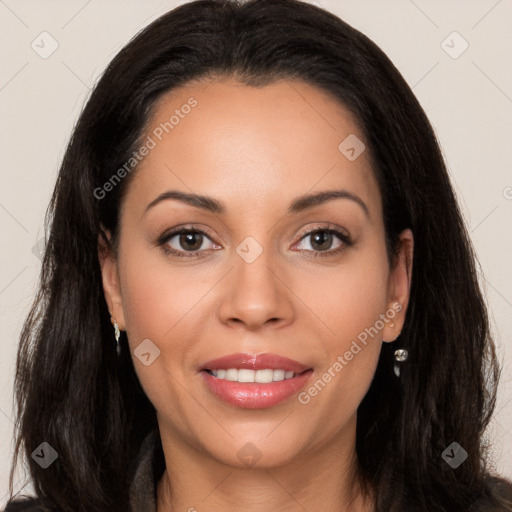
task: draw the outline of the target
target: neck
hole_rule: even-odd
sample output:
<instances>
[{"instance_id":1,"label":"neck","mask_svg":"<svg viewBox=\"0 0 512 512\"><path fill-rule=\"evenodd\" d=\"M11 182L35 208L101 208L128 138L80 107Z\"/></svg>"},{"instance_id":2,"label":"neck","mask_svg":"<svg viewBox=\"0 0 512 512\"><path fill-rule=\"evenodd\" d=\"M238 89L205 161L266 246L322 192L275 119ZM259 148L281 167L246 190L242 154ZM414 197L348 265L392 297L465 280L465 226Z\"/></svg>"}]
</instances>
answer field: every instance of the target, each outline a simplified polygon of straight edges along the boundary
<instances>
[{"instance_id":1,"label":"neck","mask_svg":"<svg viewBox=\"0 0 512 512\"><path fill-rule=\"evenodd\" d=\"M186 444L176 443L176 439L167 439L162 435L162 442L167 467L157 486L157 512L187 511L194 512L207 509L212 512L233 512L241 510L252 512L267 510L278 512L303 512L307 510L322 510L326 512L367 512L374 509L370 506L371 498L366 498L362 493L357 474L357 461L355 451L355 424L350 435L341 434L344 439L337 437L330 442L279 467L259 468L241 468L230 466L196 451Z\"/></svg>"}]
</instances>

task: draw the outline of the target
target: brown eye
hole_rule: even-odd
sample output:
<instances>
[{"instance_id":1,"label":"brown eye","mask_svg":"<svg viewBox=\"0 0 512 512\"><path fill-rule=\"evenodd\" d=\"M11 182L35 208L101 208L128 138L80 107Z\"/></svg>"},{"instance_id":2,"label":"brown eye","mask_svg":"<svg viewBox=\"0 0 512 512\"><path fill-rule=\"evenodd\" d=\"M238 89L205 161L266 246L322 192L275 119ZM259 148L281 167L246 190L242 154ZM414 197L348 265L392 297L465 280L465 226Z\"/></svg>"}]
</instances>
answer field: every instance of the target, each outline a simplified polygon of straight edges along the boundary
<instances>
[{"instance_id":1,"label":"brown eye","mask_svg":"<svg viewBox=\"0 0 512 512\"><path fill-rule=\"evenodd\" d=\"M324 231L319 231L311 235L311 245L314 250L318 250L320 251L329 249L333 241L333 236L331 233Z\"/></svg>"},{"instance_id":2,"label":"brown eye","mask_svg":"<svg viewBox=\"0 0 512 512\"><path fill-rule=\"evenodd\" d=\"M343 228L336 229L332 224L327 224L323 226L318 226L314 229L303 232L299 242L292 249L298 250L303 256L310 257L330 257L337 256L349 248L354 245L354 243L349 233L342 230Z\"/></svg>"},{"instance_id":3,"label":"brown eye","mask_svg":"<svg viewBox=\"0 0 512 512\"><path fill-rule=\"evenodd\" d=\"M163 236L158 243L162 246L166 253L178 256L182 256L186 257L191 256L195 256L201 252L206 252L207 249L212 249L215 244L206 233L201 230L187 228L189 229L180 229ZM204 247L205 242L209 241L211 245Z\"/></svg>"},{"instance_id":4,"label":"brown eye","mask_svg":"<svg viewBox=\"0 0 512 512\"><path fill-rule=\"evenodd\" d=\"M317 229L305 234L298 245L298 247L301 251L320 252L327 252L329 253L334 252L345 245L349 245L349 240L347 236L337 231L330 229ZM310 240L309 244L306 244L306 246L300 247L301 244L308 239ZM334 247L331 246L338 238L338 244Z\"/></svg>"},{"instance_id":5,"label":"brown eye","mask_svg":"<svg viewBox=\"0 0 512 512\"><path fill-rule=\"evenodd\" d=\"M197 232L188 232L179 234L179 244L183 249L192 251L200 249L203 241L203 235Z\"/></svg>"}]
</instances>

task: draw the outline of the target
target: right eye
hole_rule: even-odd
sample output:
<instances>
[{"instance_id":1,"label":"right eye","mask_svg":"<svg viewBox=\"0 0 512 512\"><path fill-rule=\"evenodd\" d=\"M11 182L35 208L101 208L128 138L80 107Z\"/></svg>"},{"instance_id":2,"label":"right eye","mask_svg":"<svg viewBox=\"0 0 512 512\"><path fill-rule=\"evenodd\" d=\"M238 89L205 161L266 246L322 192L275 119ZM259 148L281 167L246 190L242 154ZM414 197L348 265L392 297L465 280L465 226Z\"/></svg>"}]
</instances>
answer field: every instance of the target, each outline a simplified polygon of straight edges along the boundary
<instances>
[{"instance_id":1,"label":"right eye","mask_svg":"<svg viewBox=\"0 0 512 512\"><path fill-rule=\"evenodd\" d=\"M165 235L159 240L159 244L167 254L179 257L192 257L197 256L199 252L203 252L205 249L201 249L206 238L214 245L207 233L197 228L181 228ZM213 247L209 247L208 249L213 249Z\"/></svg>"}]
</instances>

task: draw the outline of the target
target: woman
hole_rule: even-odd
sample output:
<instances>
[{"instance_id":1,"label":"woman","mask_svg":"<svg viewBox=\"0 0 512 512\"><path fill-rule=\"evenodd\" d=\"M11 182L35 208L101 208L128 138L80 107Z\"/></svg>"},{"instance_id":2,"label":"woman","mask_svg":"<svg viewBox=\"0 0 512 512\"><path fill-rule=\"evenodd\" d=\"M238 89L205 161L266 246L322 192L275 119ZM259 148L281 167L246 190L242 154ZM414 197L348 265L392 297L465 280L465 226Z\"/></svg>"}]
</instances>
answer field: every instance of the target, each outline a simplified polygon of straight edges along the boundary
<instances>
[{"instance_id":1,"label":"woman","mask_svg":"<svg viewBox=\"0 0 512 512\"><path fill-rule=\"evenodd\" d=\"M512 510L509 483L488 473L482 435L494 409L498 370L471 247L433 131L420 105L392 63L370 40L331 14L295 0L255 0L240 4L227 0L201 0L174 9L143 30L116 56L91 94L67 149L50 206L47 243L39 292L21 335L16 380L19 427L15 449L27 458L38 497L27 501L12 499L6 510L119 511L221 510L452 511Z\"/></svg>"}]
</instances>

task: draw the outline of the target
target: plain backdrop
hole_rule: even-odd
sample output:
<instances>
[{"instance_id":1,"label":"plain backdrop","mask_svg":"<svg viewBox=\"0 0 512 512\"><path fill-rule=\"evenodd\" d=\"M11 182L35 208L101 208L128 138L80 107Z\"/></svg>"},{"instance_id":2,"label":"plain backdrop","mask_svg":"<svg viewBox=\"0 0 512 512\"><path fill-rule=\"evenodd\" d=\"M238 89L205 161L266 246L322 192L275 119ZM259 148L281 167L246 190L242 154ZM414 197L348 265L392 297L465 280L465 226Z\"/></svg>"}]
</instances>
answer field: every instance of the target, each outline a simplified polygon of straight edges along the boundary
<instances>
[{"instance_id":1,"label":"plain backdrop","mask_svg":"<svg viewBox=\"0 0 512 512\"><path fill-rule=\"evenodd\" d=\"M448 1L402 0L321 0L320 4L374 40L390 57L414 91L436 130L482 268L482 282L491 313L492 325L503 367L496 414L488 433L494 444L494 466L503 475L512 477L512 239L511 113L512 91L510 65L512 61L511 0ZM0 381L0 508L5 505L13 447L13 386L16 354L21 326L33 298L40 268L38 242L43 236L43 219L67 141L90 90L110 60L139 30L163 13L184 2L147 0L80 0L52 1L0 0L0 31L2 35L0 77L1 180L0 197L1 248L0 257L0 322L1 336ZM17 471L16 488L31 494L32 487L24 471Z\"/></svg>"}]
</instances>

